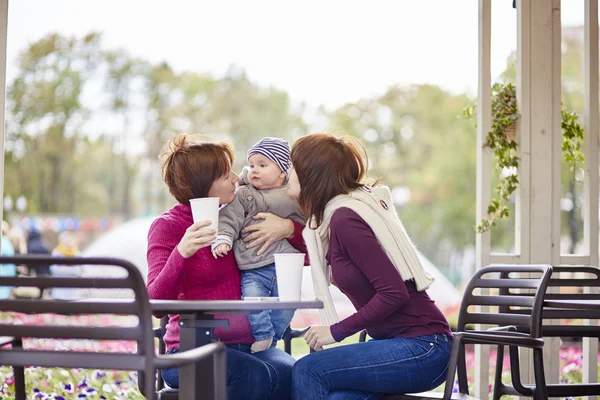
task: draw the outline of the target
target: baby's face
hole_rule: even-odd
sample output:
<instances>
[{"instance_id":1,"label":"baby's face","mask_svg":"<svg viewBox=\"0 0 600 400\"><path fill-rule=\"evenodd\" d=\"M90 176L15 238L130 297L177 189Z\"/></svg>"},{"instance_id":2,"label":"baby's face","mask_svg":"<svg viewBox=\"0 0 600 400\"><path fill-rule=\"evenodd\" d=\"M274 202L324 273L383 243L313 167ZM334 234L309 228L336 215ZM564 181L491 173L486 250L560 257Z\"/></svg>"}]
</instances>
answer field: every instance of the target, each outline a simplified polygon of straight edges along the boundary
<instances>
[{"instance_id":1,"label":"baby's face","mask_svg":"<svg viewBox=\"0 0 600 400\"><path fill-rule=\"evenodd\" d=\"M283 186L285 183L285 175L278 166L278 165L265 156L259 153L255 153L250 156L248 160L249 171L248 176L249 183L257 189L269 189Z\"/></svg>"}]
</instances>

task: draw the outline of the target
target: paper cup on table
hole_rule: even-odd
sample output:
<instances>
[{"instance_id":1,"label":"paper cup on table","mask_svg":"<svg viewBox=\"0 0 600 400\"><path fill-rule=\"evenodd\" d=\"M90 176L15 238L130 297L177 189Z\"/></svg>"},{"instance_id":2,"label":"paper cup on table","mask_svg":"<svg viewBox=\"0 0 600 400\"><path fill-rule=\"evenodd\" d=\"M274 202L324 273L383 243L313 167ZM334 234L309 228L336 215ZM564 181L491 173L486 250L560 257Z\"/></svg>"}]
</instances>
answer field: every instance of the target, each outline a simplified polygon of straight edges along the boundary
<instances>
[{"instance_id":1,"label":"paper cup on table","mask_svg":"<svg viewBox=\"0 0 600 400\"><path fill-rule=\"evenodd\" d=\"M305 255L297 253L289 253L284 254L274 254L277 281L278 285L279 299L281 301L301 301L301 287Z\"/></svg>"},{"instance_id":2,"label":"paper cup on table","mask_svg":"<svg viewBox=\"0 0 600 400\"><path fill-rule=\"evenodd\" d=\"M212 222L211 223L210 227L218 231L219 203L219 197L207 197L205 198L199 198L191 199L190 202L192 213L194 223L207 220Z\"/></svg>"}]
</instances>

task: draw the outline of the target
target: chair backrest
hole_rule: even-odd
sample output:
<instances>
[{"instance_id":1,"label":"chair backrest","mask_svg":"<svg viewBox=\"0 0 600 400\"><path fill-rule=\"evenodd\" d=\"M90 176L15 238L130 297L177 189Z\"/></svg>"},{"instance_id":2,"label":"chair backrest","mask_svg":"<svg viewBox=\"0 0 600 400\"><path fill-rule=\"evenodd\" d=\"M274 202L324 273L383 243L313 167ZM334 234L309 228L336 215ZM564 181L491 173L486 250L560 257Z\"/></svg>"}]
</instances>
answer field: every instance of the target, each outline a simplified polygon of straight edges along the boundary
<instances>
[{"instance_id":1,"label":"chair backrest","mask_svg":"<svg viewBox=\"0 0 600 400\"><path fill-rule=\"evenodd\" d=\"M65 315L112 314L137 317L138 324L134 326L60 326L44 323L43 318L34 325L15 325L8 321L0 321L0 336L10 336L18 338L116 340L136 341L137 354L127 353L95 353L53 350L24 350L20 345L0 352L0 364L18 366L30 365L48 367L115 369L134 370L153 373L154 348L150 305L144 280L136 267L128 261L110 258L63 257L35 256L17 256L15 257L0 257L0 264L23 264L41 266L59 265L64 266L77 266L88 265L121 267L127 274L126 276L104 278L76 276L0 277L0 286L17 287L36 287L42 290L54 288L109 289L130 289L133 293L133 299L122 299L116 302L109 299L73 301L46 299L0 299L0 311L30 314L61 314Z\"/></svg>"},{"instance_id":2,"label":"chair backrest","mask_svg":"<svg viewBox=\"0 0 600 400\"><path fill-rule=\"evenodd\" d=\"M600 268L589 266L553 266L553 272L548 285L549 288L557 288L557 290L551 290L545 295L545 299L550 300L597 300L600 296L597 291L600 287ZM545 309L543 315L543 319L556 319L565 318L574 319L597 318L598 313L594 311L573 309L569 310ZM591 288L587 294L585 288Z\"/></svg>"},{"instance_id":3,"label":"chair backrest","mask_svg":"<svg viewBox=\"0 0 600 400\"><path fill-rule=\"evenodd\" d=\"M479 324L501 326L526 326L535 338L541 337L541 321L544 296L553 268L549 265L493 265L477 270L466 287L461 304L457 328L458 332L466 330L468 324ZM492 309L483 312L477 309L476 306L487 306ZM514 313L510 311L516 308L520 311ZM525 297L523 293L529 294Z\"/></svg>"}]
</instances>

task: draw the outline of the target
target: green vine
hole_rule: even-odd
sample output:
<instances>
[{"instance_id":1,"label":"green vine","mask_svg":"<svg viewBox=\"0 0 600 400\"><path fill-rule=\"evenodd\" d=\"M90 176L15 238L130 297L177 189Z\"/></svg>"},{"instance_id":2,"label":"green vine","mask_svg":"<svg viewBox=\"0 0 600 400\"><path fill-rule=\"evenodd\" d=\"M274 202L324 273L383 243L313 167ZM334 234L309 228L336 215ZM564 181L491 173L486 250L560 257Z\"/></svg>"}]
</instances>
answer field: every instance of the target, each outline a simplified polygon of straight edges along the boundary
<instances>
[{"instance_id":1,"label":"green vine","mask_svg":"<svg viewBox=\"0 0 600 400\"><path fill-rule=\"evenodd\" d=\"M491 129L487 134L484 146L490 148L497 160L495 169L499 175L499 182L495 189L496 197L491 200L487 210L487 214L475 228L478 233L484 233L496 226L497 221L508 218L510 214L509 205L511 195L515 192L519 184L518 169L520 160L517 155L516 124L519 117L516 101L516 87L511 84L495 84L492 88L492 120ZM561 126L563 139L562 148L565 160L570 166L571 171L575 174L578 166L584 164L584 154L580 151L584 136L584 131L578 121L578 115L574 112L566 111L563 107ZM470 105L463 110L463 116L470 118L474 117L474 106Z\"/></svg>"},{"instance_id":2,"label":"green vine","mask_svg":"<svg viewBox=\"0 0 600 400\"><path fill-rule=\"evenodd\" d=\"M584 162L584 155L581 151L581 146L584 139L584 130L578 122L578 115L574 112L566 111L563 107L561 126L563 139L562 148L564 155L564 159L567 164L571 164L570 169L573 174L575 180L577 180L577 166L580 165L582 166Z\"/></svg>"},{"instance_id":3,"label":"green vine","mask_svg":"<svg viewBox=\"0 0 600 400\"><path fill-rule=\"evenodd\" d=\"M510 83L505 85L495 83L492 89L492 119L491 128L486 137L484 147L489 147L497 160L495 169L499 174L500 178L496 190L497 198L491 200L487 210L487 215L476 228L476 232L483 233L496 226L496 221L507 218L510 214L509 205L510 198L517 188L519 183L517 172L519 165L519 159L517 155L517 144L515 135L516 129L516 123L519 118L516 101L516 87Z\"/></svg>"}]
</instances>

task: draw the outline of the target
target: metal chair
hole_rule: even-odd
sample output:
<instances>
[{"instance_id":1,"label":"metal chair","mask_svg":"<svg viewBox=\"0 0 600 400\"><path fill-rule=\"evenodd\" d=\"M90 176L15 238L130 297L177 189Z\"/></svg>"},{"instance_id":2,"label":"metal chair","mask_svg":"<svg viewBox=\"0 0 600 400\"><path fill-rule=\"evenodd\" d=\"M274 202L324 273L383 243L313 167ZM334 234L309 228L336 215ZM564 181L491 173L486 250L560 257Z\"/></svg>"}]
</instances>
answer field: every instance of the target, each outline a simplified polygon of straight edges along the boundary
<instances>
[{"instance_id":1,"label":"metal chair","mask_svg":"<svg viewBox=\"0 0 600 400\"><path fill-rule=\"evenodd\" d=\"M26 400L23 367L28 366L132 370L137 371L141 384L141 392L151 399L156 399L154 377L158 369L178 367L213 357L216 371L214 382L206 382L215 386L215 399L226 400L226 356L224 344L214 343L193 350L171 355L160 354L156 356L154 350L154 336L152 326L152 315L145 283L138 269L132 264L123 260L107 258L86 258L82 257L62 258L43 256L19 256L15 257L0 257L0 264L9 263L35 265L104 265L119 266L127 272L127 276L111 278L81 277L0 277L0 286L26 286L47 289L56 287L94 289L129 289L135 294L131 302L113 302L109 300L69 301L42 299L0 299L0 311L33 314L50 313L70 315L85 314L110 314L129 315L137 317L138 325L129 327L106 327L39 325L15 325L5 321L0 324L0 336L10 337L12 348L0 347L0 364L14 366L16 400ZM22 345L22 338L117 340L136 341L138 353L105 353L47 350L25 350Z\"/></svg>"},{"instance_id":2,"label":"metal chair","mask_svg":"<svg viewBox=\"0 0 600 400\"><path fill-rule=\"evenodd\" d=\"M413 394L386 395L382 399L391 400L442 399L473 399L469 395L468 388L465 353L465 344L486 345L508 345L533 349L535 388L530 388L535 399L542 400L548 399L543 367L542 311L545 292L552 272L552 267L548 265L497 265L482 268L475 273L466 287L460 307L457 330L454 336L444 392L429 392ZM479 312L477 306L494 307L511 307L505 314L493 311ZM477 324L495 326L485 330L477 330L470 327ZM458 373L458 393L453 393L455 373ZM524 296L519 293L515 293L514 289L529 291L530 296ZM527 332L517 332L517 327L527 327ZM519 313L511 313L512 307L519 307ZM536 275L533 277L524 277L523 274ZM495 294L501 290L502 294Z\"/></svg>"},{"instance_id":3,"label":"metal chair","mask_svg":"<svg viewBox=\"0 0 600 400\"><path fill-rule=\"evenodd\" d=\"M584 288L595 288L600 287L600 268L585 266L555 266L547 287L559 288L555 293L545 293L545 300L577 300L598 299L598 293L584 293ZM545 308L542 313L542 319L550 323L542 326L542 337L593 337L600 338L600 325L557 325L549 320L565 318L574 319L599 318L598 313L587 310L560 310L549 308ZM530 385L522 384L519 368L519 358L517 348L510 346L509 351L511 370L511 383L503 384L501 377L504 354L504 346L499 346L497 354L493 400L499 399L502 395L532 396L534 388ZM569 397L595 395L600 394L600 383L584 383L580 384L546 384L549 397ZM517 309L512 306L503 306L500 312L521 313L526 311ZM507 288L503 288L501 294L531 296L531 293L515 293ZM580 289L582 293L561 293L560 288ZM527 326L519 326L518 331L527 333L529 331ZM565 277L560 275L566 273L575 274L575 276Z\"/></svg>"}]
</instances>

